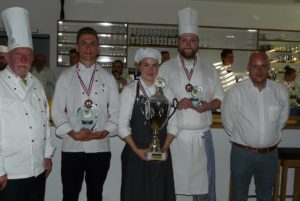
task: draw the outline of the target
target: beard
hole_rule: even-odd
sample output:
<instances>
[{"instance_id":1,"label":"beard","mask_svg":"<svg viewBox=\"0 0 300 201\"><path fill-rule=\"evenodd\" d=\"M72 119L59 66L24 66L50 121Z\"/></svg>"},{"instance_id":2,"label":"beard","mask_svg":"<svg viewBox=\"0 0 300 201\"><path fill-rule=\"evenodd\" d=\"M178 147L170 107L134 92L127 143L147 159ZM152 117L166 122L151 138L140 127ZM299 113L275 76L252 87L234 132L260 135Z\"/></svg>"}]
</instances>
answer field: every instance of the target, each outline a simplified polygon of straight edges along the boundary
<instances>
[{"instance_id":1,"label":"beard","mask_svg":"<svg viewBox=\"0 0 300 201\"><path fill-rule=\"evenodd\" d=\"M187 59L191 59L195 58L197 51L198 50L195 50L187 51L183 49L179 49L179 51L180 55Z\"/></svg>"}]
</instances>

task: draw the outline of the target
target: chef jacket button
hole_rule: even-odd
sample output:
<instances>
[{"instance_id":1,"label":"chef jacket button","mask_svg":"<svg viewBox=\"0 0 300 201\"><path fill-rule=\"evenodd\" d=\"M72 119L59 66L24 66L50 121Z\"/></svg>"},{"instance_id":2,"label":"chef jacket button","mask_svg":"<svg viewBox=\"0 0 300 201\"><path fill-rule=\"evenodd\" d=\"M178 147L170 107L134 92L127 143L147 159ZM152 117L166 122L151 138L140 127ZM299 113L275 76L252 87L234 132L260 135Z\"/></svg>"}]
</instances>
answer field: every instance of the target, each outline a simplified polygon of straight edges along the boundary
<instances>
[{"instance_id":1,"label":"chef jacket button","mask_svg":"<svg viewBox=\"0 0 300 201\"><path fill-rule=\"evenodd\" d=\"M32 126L31 126L28 128L32 129Z\"/></svg>"},{"instance_id":2,"label":"chef jacket button","mask_svg":"<svg viewBox=\"0 0 300 201\"><path fill-rule=\"evenodd\" d=\"M28 113L25 113L25 115L28 115Z\"/></svg>"},{"instance_id":3,"label":"chef jacket button","mask_svg":"<svg viewBox=\"0 0 300 201\"><path fill-rule=\"evenodd\" d=\"M42 139L46 140L46 137L45 137Z\"/></svg>"},{"instance_id":4,"label":"chef jacket button","mask_svg":"<svg viewBox=\"0 0 300 201\"><path fill-rule=\"evenodd\" d=\"M41 98L40 98L37 100L41 101Z\"/></svg>"},{"instance_id":5,"label":"chef jacket button","mask_svg":"<svg viewBox=\"0 0 300 201\"><path fill-rule=\"evenodd\" d=\"M36 90L36 88L33 89Z\"/></svg>"},{"instance_id":6,"label":"chef jacket button","mask_svg":"<svg viewBox=\"0 0 300 201\"><path fill-rule=\"evenodd\" d=\"M34 142L34 140L31 141Z\"/></svg>"},{"instance_id":7,"label":"chef jacket button","mask_svg":"<svg viewBox=\"0 0 300 201\"><path fill-rule=\"evenodd\" d=\"M98 94L96 91L95 94Z\"/></svg>"},{"instance_id":8,"label":"chef jacket button","mask_svg":"<svg viewBox=\"0 0 300 201\"><path fill-rule=\"evenodd\" d=\"M16 88L13 89L16 90Z\"/></svg>"},{"instance_id":9,"label":"chef jacket button","mask_svg":"<svg viewBox=\"0 0 300 201\"><path fill-rule=\"evenodd\" d=\"M12 77L8 76L9 79Z\"/></svg>"},{"instance_id":10,"label":"chef jacket button","mask_svg":"<svg viewBox=\"0 0 300 201\"><path fill-rule=\"evenodd\" d=\"M44 127L47 125L43 124L43 128Z\"/></svg>"},{"instance_id":11,"label":"chef jacket button","mask_svg":"<svg viewBox=\"0 0 300 201\"><path fill-rule=\"evenodd\" d=\"M94 105L97 106L97 104Z\"/></svg>"},{"instance_id":12,"label":"chef jacket button","mask_svg":"<svg viewBox=\"0 0 300 201\"><path fill-rule=\"evenodd\" d=\"M95 80L95 82L98 82L98 80Z\"/></svg>"},{"instance_id":13,"label":"chef jacket button","mask_svg":"<svg viewBox=\"0 0 300 201\"><path fill-rule=\"evenodd\" d=\"M82 94L85 94L83 91Z\"/></svg>"}]
</instances>

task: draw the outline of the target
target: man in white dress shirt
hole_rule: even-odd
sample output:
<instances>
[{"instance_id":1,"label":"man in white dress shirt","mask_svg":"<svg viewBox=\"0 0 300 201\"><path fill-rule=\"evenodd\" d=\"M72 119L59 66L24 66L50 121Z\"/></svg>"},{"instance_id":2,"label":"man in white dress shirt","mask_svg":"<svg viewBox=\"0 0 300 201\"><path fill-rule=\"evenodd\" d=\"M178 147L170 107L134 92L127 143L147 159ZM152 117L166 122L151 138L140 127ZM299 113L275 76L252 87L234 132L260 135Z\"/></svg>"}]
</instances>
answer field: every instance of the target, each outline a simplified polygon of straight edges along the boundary
<instances>
[{"instance_id":1,"label":"man in white dress shirt","mask_svg":"<svg viewBox=\"0 0 300 201\"><path fill-rule=\"evenodd\" d=\"M51 171L52 165L51 159L54 149L51 142L49 120L49 109L45 93L41 84L36 77L32 76L29 72L33 59L33 50L28 11L23 8L15 7L6 9L2 13L2 18L8 37L8 65L4 70L0 72L0 161L0 201L44 201L46 178Z\"/></svg>"},{"instance_id":2,"label":"man in white dress shirt","mask_svg":"<svg viewBox=\"0 0 300 201\"><path fill-rule=\"evenodd\" d=\"M269 68L269 63L268 56L262 52L252 53L249 59L248 66L249 75L250 79L245 80L235 85L227 92L222 104L221 110L222 120L225 129L230 136L230 140L232 144L230 166L233 188L232 197L232 201L248 201L248 196L249 186L252 176L254 176L256 187L257 200L268 201L272 201L272 192L276 171L276 167L278 156L277 145L281 138L283 128L287 121L289 113L289 99L287 89L282 85L271 80L267 79Z\"/></svg>"},{"instance_id":3,"label":"man in white dress shirt","mask_svg":"<svg viewBox=\"0 0 300 201\"><path fill-rule=\"evenodd\" d=\"M169 60L162 64L160 68L158 77L164 78L168 87L172 90L175 96L179 101L177 113L178 125L179 133L171 145L171 151L173 158L173 164L176 194L192 196L194 201L204 200L207 201L215 201L215 179L214 152L210 127L212 123L212 115L211 111L219 108L224 94L218 75L217 70L211 65L200 59L197 53L199 41L198 32L197 11L189 8L178 11L179 23L179 53L176 57Z\"/></svg>"},{"instance_id":4,"label":"man in white dress shirt","mask_svg":"<svg viewBox=\"0 0 300 201\"><path fill-rule=\"evenodd\" d=\"M79 52L80 62L62 72L57 82L52 104L52 118L56 127L56 135L63 139L62 146L62 162L61 167L63 190L63 201L77 201L81 190L83 180L84 178L87 186L87 197L89 201L102 201L102 193L103 187L110 165L111 156L109 142L109 135L117 132L118 115L119 107L119 95L116 81L112 75L96 63L99 47L97 32L93 29L89 27L84 27L77 32L77 48Z\"/></svg>"}]
</instances>

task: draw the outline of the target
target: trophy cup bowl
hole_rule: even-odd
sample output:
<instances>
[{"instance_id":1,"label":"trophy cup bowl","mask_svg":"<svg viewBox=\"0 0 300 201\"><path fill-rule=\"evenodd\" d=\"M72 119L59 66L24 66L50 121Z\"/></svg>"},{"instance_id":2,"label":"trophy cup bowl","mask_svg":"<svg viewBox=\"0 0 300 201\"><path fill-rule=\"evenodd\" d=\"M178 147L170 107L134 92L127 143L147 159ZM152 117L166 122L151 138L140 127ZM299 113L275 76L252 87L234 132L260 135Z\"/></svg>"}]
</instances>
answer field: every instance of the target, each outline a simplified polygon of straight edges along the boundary
<instances>
[{"instance_id":1,"label":"trophy cup bowl","mask_svg":"<svg viewBox=\"0 0 300 201\"><path fill-rule=\"evenodd\" d=\"M160 131L165 125L170 117L175 113L176 107L173 100L173 104L172 105L164 95L162 89L165 85L165 81L161 78L157 78L155 82L156 92L154 95L149 98L148 99L145 103L145 113L146 119L150 127L153 131L153 137L150 143L148 152L146 152L146 158L149 160L166 160L167 157L166 154L161 152L161 146L159 140L158 135ZM174 110L170 116L170 109L173 107Z\"/></svg>"}]
</instances>

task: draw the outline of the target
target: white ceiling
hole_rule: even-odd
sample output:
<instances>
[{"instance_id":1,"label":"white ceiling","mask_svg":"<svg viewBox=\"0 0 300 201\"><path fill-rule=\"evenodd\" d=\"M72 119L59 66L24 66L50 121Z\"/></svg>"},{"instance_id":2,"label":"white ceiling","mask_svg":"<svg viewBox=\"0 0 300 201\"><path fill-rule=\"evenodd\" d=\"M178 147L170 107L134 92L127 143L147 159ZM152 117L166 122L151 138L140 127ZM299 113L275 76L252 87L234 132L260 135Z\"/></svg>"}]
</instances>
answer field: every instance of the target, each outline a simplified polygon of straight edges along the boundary
<instances>
[{"instance_id":1,"label":"white ceiling","mask_svg":"<svg viewBox=\"0 0 300 201\"><path fill-rule=\"evenodd\" d=\"M288 5L299 4L300 6L300 0L190 0L193 1L206 1L213 2L211 1L217 2L234 3L241 3L258 4L270 4L275 5L273 4L284 5Z\"/></svg>"}]
</instances>

